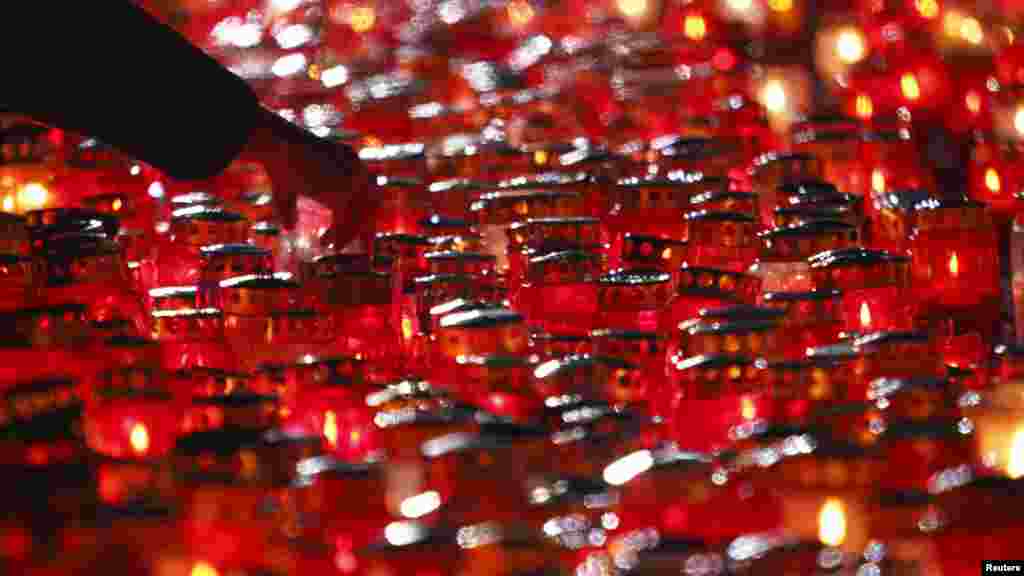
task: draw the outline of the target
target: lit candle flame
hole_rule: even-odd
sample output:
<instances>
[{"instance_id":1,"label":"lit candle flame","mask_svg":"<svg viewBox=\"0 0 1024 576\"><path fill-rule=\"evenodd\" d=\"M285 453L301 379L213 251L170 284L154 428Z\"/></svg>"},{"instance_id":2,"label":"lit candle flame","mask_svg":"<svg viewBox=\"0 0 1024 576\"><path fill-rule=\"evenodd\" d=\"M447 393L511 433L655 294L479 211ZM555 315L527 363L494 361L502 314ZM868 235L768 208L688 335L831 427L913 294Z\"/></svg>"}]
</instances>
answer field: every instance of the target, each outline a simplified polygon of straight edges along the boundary
<instances>
[{"instance_id":1,"label":"lit candle flame","mask_svg":"<svg viewBox=\"0 0 1024 576\"><path fill-rule=\"evenodd\" d=\"M785 89L781 82L777 81L771 81L765 85L761 93L763 104L770 112L779 113L783 112L786 108L787 104L787 97Z\"/></svg>"},{"instance_id":2,"label":"lit candle flame","mask_svg":"<svg viewBox=\"0 0 1024 576\"><path fill-rule=\"evenodd\" d=\"M915 6L918 12L923 18L929 19L933 19L939 14L939 6L937 0L915 0Z\"/></svg>"},{"instance_id":3,"label":"lit candle flame","mask_svg":"<svg viewBox=\"0 0 1024 576\"><path fill-rule=\"evenodd\" d=\"M516 1L508 4L507 11L510 19L516 26L524 26L532 20L535 14L533 9L527 1Z\"/></svg>"},{"instance_id":4,"label":"lit candle flame","mask_svg":"<svg viewBox=\"0 0 1024 576\"><path fill-rule=\"evenodd\" d=\"M1008 458L1007 469L1007 473L1011 479L1018 479L1024 476L1024 427L1016 431L1013 437Z\"/></svg>"},{"instance_id":5,"label":"lit candle flame","mask_svg":"<svg viewBox=\"0 0 1024 576\"><path fill-rule=\"evenodd\" d=\"M190 572L190 576L219 576L219 572L212 566L208 563L204 562L196 562Z\"/></svg>"},{"instance_id":6,"label":"lit candle flame","mask_svg":"<svg viewBox=\"0 0 1024 576\"><path fill-rule=\"evenodd\" d=\"M338 442L339 434L336 415L333 411L328 410L325 414L323 428L323 435L330 447L335 448L338 446Z\"/></svg>"},{"instance_id":7,"label":"lit candle flame","mask_svg":"<svg viewBox=\"0 0 1024 576\"><path fill-rule=\"evenodd\" d=\"M959 263L957 254L954 252L951 256L949 261L948 268L951 275L955 277L959 275Z\"/></svg>"},{"instance_id":8,"label":"lit candle flame","mask_svg":"<svg viewBox=\"0 0 1024 576\"><path fill-rule=\"evenodd\" d=\"M413 327L412 320L407 317L403 317L401 321L401 327L402 335L405 340L410 340L413 335Z\"/></svg>"},{"instance_id":9,"label":"lit candle flame","mask_svg":"<svg viewBox=\"0 0 1024 576\"><path fill-rule=\"evenodd\" d=\"M818 533L819 540L826 546L835 547L842 545L846 538L847 534L847 521L845 512L842 504L838 499L830 498L823 505L818 515L818 524L819 528Z\"/></svg>"},{"instance_id":10,"label":"lit candle flame","mask_svg":"<svg viewBox=\"0 0 1024 576\"><path fill-rule=\"evenodd\" d=\"M868 306L867 302L862 302L859 311L859 320L862 328L867 329L871 327L872 322L872 318L869 306Z\"/></svg>"},{"instance_id":11,"label":"lit candle flame","mask_svg":"<svg viewBox=\"0 0 1024 576\"><path fill-rule=\"evenodd\" d=\"M617 4L620 11L625 17L638 17L646 15L649 9L648 2L647 0L618 0Z\"/></svg>"},{"instance_id":12,"label":"lit candle flame","mask_svg":"<svg viewBox=\"0 0 1024 576\"><path fill-rule=\"evenodd\" d=\"M757 410L756 406L752 400L748 397L743 397L741 401L741 414L744 420L750 421L756 419Z\"/></svg>"},{"instance_id":13,"label":"lit candle flame","mask_svg":"<svg viewBox=\"0 0 1024 576\"><path fill-rule=\"evenodd\" d=\"M684 23L684 33L686 37L697 42L705 38L707 30L706 22L702 15L691 15L686 16Z\"/></svg>"},{"instance_id":14,"label":"lit candle flame","mask_svg":"<svg viewBox=\"0 0 1024 576\"><path fill-rule=\"evenodd\" d=\"M857 116L864 119L870 119L873 115L873 103L869 95L865 94L861 94L856 97L855 106Z\"/></svg>"},{"instance_id":15,"label":"lit candle flame","mask_svg":"<svg viewBox=\"0 0 1024 576\"><path fill-rule=\"evenodd\" d=\"M907 100L914 101L918 100L921 95L919 82L914 74L907 73L902 76L900 81L901 91L903 95Z\"/></svg>"},{"instance_id":16,"label":"lit candle flame","mask_svg":"<svg viewBox=\"0 0 1024 576\"><path fill-rule=\"evenodd\" d=\"M374 8L370 6L360 6L352 9L349 18L349 23L354 32L361 33L365 33L372 29L375 23L376 17Z\"/></svg>"},{"instance_id":17,"label":"lit candle flame","mask_svg":"<svg viewBox=\"0 0 1024 576\"><path fill-rule=\"evenodd\" d=\"M148 431L145 425L141 423L136 423L131 430L129 440L133 451L138 455L144 455L147 453L150 446L150 439Z\"/></svg>"},{"instance_id":18,"label":"lit candle flame","mask_svg":"<svg viewBox=\"0 0 1024 576\"><path fill-rule=\"evenodd\" d=\"M836 38L836 44L835 49L837 55L842 62L846 64L854 64L862 60L866 53L866 45L862 35L857 29L847 29L840 32Z\"/></svg>"},{"instance_id":19,"label":"lit candle flame","mask_svg":"<svg viewBox=\"0 0 1024 576\"><path fill-rule=\"evenodd\" d=\"M972 90L965 95L965 105L969 112L973 114L979 114L981 107L981 97L977 92Z\"/></svg>"},{"instance_id":20,"label":"lit candle flame","mask_svg":"<svg viewBox=\"0 0 1024 576\"><path fill-rule=\"evenodd\" d=\"M1001 180L998 171L991 167L986 170L984 178L986 187L993 193L997 193L1001 191Z\"/></svg>"},{"instance_id":21,"label":"lit candle flame","mask_svg":"<svg viewBox=\"0 0 1024 576\"><path fill-rule=\"evenodd\" d=\"M1014 117L1014 127L1018 134L1024 136L1024 107L1021 107L1016 110Z\"/></svg>"},{"instance_id":22,"label":"lit candle flame","mask_svg":"<svg viewBox=\"0 0 1024 576\"><path fill-rule=\"evenodd\" d=\"M548 160L548 155L547 151L543 150L536 150L533 155L534 164L538 166L542 166L547 164Z\"/></svg>"},{"instance_id":23,"label":"lit candle flame","mask_svg":"<svg viewBox=\"0 0 1024 576\"><path fill-rule=\"evenodd\" d=\"M886 192L886 182L885 175L880 169L876 168L871 172L871 186L874 193L881 194Z\"/></svg>"}]
</instances>

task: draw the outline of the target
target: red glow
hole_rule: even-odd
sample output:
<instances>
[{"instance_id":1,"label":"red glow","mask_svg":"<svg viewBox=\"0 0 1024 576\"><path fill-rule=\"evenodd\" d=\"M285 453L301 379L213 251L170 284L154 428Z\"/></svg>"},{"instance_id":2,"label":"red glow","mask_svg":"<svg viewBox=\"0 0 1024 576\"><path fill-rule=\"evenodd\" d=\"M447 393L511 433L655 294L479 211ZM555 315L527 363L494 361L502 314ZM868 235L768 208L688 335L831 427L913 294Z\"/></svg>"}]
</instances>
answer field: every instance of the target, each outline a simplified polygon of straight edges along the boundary
<instances>
[{"instance_id":1,"label":"red glow","mask_svg":"<svg viewBox=\"0 0 1024 576\"><path fill-rule=\"evenodd\" d=\"M721 71L729 71L733 69L737 63L737 60L732 51L727 48L719 48L715 53L712 59L712 63L714 67Z\"/></svg>"}]
</instances>

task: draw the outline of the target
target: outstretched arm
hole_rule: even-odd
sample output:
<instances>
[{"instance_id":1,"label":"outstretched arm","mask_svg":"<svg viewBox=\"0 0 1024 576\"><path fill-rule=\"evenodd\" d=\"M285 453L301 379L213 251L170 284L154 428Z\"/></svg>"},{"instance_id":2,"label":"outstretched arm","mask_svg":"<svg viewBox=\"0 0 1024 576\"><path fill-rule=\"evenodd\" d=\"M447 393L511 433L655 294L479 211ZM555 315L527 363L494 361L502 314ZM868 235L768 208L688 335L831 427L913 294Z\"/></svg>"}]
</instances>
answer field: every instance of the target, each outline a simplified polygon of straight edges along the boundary
<instances>
[{"instance_id":1,"label":"outstretched arm","mask_svg":"<svg viewBox=\"0 0 1024 576\"><path fill-rule=\"evenodd\" d=\"M286 227L294 225L295 199L301 192L335 210L336 245L343 245L359 232L352 225L368 221L374 199L368 196L368 179L356 155L349 148L324 141L265 110L247 84L176 32L127 0L52 3L39 0L15 3L5 10L0 26L0 57L4 64L4 81L0 89L0 108L22 113L45 123L98 138L178 179L205 179L217 175L239 156L264 163L272 181Z\"/></svg>"}]
</instances>

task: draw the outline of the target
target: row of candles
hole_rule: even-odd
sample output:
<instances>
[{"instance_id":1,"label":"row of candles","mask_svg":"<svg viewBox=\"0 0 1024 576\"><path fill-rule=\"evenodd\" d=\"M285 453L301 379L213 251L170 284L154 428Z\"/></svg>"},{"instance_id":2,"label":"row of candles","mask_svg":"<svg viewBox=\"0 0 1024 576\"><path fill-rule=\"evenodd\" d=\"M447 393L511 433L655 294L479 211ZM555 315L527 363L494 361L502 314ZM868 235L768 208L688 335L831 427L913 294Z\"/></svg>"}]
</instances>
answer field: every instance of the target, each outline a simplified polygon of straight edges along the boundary
<instances>
[{"instance_id":1,"label":"row of candles","mask_svg":"<svg viewBox=\"0 0 1024 576\"><path fill-rule=\"evenodd\" d=\"M492 166L466 156L449 159L465 174L425 184L427 157L414 147L366 151L386 200L373 253L334 253L295 263L293 239L275 233L265 199L195 194L173 198L168 231L139 241L118 226L153 219L146 195L114 195L85 209L53 208L7 217L3 287L9 340L4 347L6 458L20 479L64 487L64 495L43 507L37 499L3 528L8 561L33 564L24 530L47 510L73 519L62 533L60 561L38 573L82 571L98 545L118 543L137 550L106 562L138 561L152 574L204 576L242 571L386 574L670 573L974 573L944 551L1006 554L1015 536L1016 479L1024 473L1018 356L1012 346L989 355L1001 332L999 236L1010 220L1007 208L941 200L913 191L864 192L841 180L847 138L813 140L814 149L753 157L750 174L698 172L692 154L658 155L638 173L632 160L594 150L510 149ZM892 172L927 178L908 153L892 153ZM881 152L909 147L905 136L868 140ZM321 223L314 213L298 236L314 238ZM506 171L499 185L467 178ZM95 509L121 518L113 525L84 512ZM675 142L679 151L715 141Z\"/></svg>"}]
</instances>

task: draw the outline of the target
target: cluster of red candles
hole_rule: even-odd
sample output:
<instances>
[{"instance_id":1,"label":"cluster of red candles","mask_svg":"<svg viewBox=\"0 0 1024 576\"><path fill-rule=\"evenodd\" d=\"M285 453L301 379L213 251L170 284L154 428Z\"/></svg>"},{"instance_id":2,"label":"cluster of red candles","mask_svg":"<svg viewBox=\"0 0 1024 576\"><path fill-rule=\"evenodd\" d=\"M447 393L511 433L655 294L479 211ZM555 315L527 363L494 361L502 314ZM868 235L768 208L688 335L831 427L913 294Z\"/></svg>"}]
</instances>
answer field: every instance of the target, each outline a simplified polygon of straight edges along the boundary
<instances>
[{"instance_id":1,"label":"cluster of red candles","mask_svg":"<svg viewBox=\"0 0 1024 576\"><path fill-rule=\"evenodd\" d=\"M22 574L142 574L156 576L225 576L237 574L484 575L770 574L975 575L982 559L1011 558L1020 533L1024 468L1024 389L1017 382L1024 363L1004 318L1024 309L1016 281L1006 297L1001 281L1022 274L1018 259L1001 254L1014 241L1015 204L935 197L919 187L930 180L906 127L835 118L807 120L769 147L753 145L739 118L720 133L660 140L632 153L566 144L538 129L517 145L497 140L442 153L414 144L363 148L384 200L373 247L315 253L330 215L305 202L296 234L276 229L269 189L259 173L239 166L203 190L173 186L97 142L14 122L0 134L4 149L29 151L0 163L12 179L29 168L52 177L24 185L0 219L0 356L0 461L13 503L0 519L0 566ZM869 184L877 171L900 175L907 189ZM829 175L863 173L838 188Z\"/></svg>"}]
</instances>

